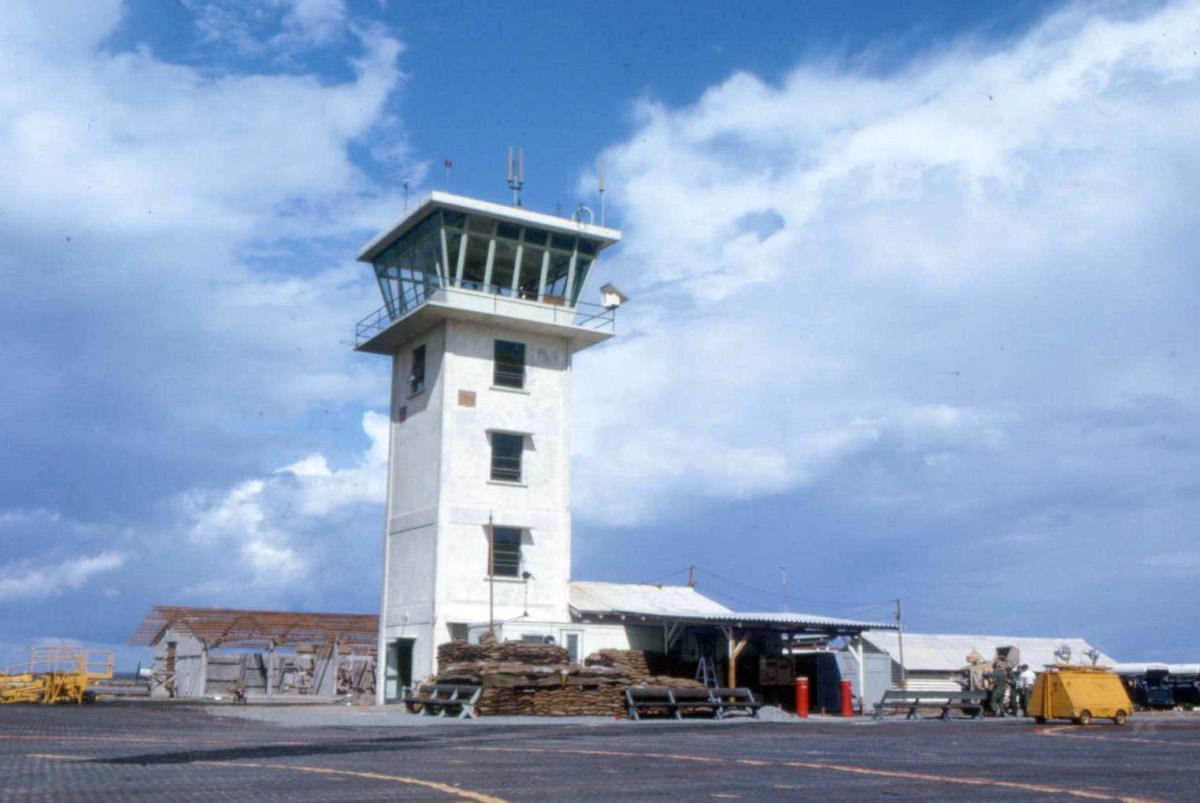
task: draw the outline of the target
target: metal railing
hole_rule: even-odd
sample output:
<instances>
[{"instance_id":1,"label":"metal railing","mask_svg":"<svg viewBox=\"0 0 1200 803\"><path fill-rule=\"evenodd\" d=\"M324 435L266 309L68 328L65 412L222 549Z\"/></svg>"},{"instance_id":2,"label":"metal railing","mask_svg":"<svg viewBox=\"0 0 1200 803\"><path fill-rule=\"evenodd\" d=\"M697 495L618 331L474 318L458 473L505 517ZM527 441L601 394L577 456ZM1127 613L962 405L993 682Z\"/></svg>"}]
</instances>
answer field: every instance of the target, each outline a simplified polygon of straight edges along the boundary
<instances>
[{"instance_id":1,"label":"metal railing","mask_svg":"<svg viewBox=\"0 0 1200 803\"><path fill-rule=\"evenodd\" d=\"M583 302L570 306L558 301L538 301L460 288L445 287L433 289L418 303L393 313L387 304L383 305L356 323L354 335L354 346L358 347L388 328L397 321L412 314L429 302L449 302L457 296L474 302L472 308L478 310L478 300L491 299L491 312L498 314L518 313L522 308L538 312L531 320L538 320L550 313L547 322L601 331L615 332L616 308Z\"/></svg>"}]
</instances>

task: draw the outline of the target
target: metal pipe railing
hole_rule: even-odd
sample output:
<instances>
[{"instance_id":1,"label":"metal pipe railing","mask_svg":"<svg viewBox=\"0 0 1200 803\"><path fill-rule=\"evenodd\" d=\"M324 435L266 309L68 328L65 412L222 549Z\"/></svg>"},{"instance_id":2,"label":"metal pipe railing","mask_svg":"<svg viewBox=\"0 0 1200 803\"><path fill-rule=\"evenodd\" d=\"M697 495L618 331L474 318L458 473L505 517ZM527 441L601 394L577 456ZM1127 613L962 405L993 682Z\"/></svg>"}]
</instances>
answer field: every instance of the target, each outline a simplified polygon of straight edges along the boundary
<instances>
[{"instance_id":1,"label":"metal pipe railing","mask_svg":"<svg viewBox=\"0 0 1200 803\"><path fill-rule=\"evenodd\" d=\"M456 294L478 298L483 295L492 299L492 313L503 314L503 307L532 307L543 313L551 311L553 323L574 326L602 331L615 331L616 308L581 302L573 306L535 301L516 297L459 288L442 287L436 288L423 285L413 285L401 295L402 302L399 306L384 304L356 323L353 342L356 347L370 339L430 301Z\"/></svg>"}]
</instances>

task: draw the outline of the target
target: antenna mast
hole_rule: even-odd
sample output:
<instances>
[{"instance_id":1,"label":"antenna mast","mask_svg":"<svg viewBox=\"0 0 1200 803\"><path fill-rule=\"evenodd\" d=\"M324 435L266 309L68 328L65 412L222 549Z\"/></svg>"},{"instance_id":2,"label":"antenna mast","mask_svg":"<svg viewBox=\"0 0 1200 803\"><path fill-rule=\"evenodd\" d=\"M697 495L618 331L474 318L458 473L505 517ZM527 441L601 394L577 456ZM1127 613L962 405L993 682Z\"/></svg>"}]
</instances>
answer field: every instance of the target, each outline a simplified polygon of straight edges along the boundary
<instances>
[{"instance_id":1,"label":"antenna mast","mask_svg":"<svg viewBox=\"0 0 1200 803\"><path fill-rule=\"evenodd\" d=\"M514 149L509 145L507 157L507 185L513 192L513 205L521 208L521 191L525 183L524 168L524 159L523 148Z\"/></svg>"}]
</instances>

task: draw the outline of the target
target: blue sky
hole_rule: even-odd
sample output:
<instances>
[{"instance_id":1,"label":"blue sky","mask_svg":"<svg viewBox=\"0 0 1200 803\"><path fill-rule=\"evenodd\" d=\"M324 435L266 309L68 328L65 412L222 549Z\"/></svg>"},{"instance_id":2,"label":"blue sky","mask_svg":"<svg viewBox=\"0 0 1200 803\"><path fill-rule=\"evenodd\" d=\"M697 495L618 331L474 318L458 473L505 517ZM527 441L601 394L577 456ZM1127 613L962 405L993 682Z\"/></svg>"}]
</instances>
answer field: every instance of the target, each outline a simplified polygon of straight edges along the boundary
<instances>
[{"instance_id":1,"label":"blue sky","mask_svg":"<svg viewBox=\"0 0 1200 803\"><path fill-rule=\"evenodd\" d=\"M621 314L621 337L578 358L574 444L575 576L590 579L676 582L695 563L701 589L737 608L781 609L780 565L787 565L791 609L879 618L902 596L911 629L1085 637L1123 660L1197 660L1200 640L1191 612L1200 571L1200 383L1195 264L1200 6L1194 3L1006 4L724 4L502 5L278 0L260 3L16 3L0 36L0 277L0 369L9 379L0 400L0 651L12 656L39 639L121 644L152 602L358 611L376 609L382 512L386 362L346 347L353 322L379 304L368 270L352 261L357 246L403 210L403 180L415 194L446 185L441 161L452 158L451 190L502 201L504 147L526 147L528 206L546 211L594 202L593 164L606 156L610 220L626 232L601 269L635 299Z\"/></svg>"}]
</instances>

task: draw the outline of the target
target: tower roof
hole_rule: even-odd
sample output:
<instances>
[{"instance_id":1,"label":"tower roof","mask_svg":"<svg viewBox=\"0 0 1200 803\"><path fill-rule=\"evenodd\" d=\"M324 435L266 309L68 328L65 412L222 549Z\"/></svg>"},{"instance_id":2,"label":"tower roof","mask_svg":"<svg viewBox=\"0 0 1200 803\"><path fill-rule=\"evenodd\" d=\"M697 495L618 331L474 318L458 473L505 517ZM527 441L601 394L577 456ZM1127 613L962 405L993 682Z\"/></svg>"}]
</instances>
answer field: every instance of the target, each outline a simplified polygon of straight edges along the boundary
<instances>
[{"instance_id":1,"label":"tower roof","mask_svg":"<svg viewBox=\"0 0 1200 803\"><path fill-rule=\"evenodd\" d=\"M581 222L568 218L531 211L524 208L490 202L433 190L418 202L416 206L366 243L359 251L356 257L359 261L371 262L385 249L418 223L431 211L438 208L477 214L513 223L538 226L553 232L575 235L583 235L599 242L601 249L620 241L622 233L618 230Z\"/></svg>"}]
</instances>

